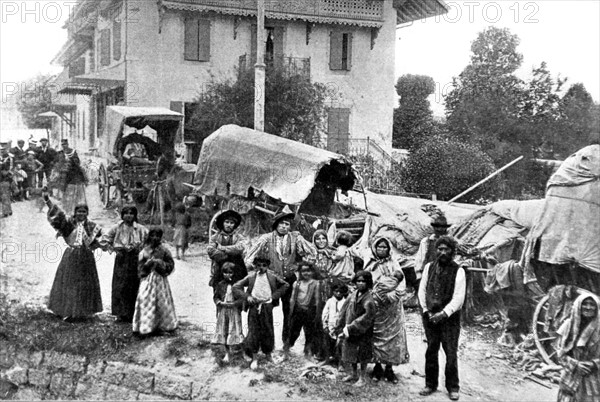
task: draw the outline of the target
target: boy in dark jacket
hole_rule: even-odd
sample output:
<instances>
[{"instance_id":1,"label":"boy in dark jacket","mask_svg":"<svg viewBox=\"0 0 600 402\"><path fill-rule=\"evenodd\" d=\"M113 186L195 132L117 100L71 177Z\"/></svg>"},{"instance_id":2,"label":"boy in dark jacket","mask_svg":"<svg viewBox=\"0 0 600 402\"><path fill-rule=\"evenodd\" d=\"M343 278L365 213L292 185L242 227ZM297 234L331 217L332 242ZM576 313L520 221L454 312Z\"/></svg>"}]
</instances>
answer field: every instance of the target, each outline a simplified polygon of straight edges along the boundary
<instances>
[{"instance_id":1,"label":"boy in dark jacket","mask_svg":"<svg viewBox=\"0 0 600 402\"><path fill-rule=\"evenodd\" d=\"M250 367L255 370L259 367L255 355L260 349L265 355L267 360L271 360L271 353L274 348L273 307L278 305L279 298L288 290L289 284L269 271L270 261L267 257L258 255L252 262L256 269L243 279L234 284L233 291L236 297L245 301L245 307L248 311L248 333L244 342L245 353L252 359Z\"/></svg>"}]
</instances>

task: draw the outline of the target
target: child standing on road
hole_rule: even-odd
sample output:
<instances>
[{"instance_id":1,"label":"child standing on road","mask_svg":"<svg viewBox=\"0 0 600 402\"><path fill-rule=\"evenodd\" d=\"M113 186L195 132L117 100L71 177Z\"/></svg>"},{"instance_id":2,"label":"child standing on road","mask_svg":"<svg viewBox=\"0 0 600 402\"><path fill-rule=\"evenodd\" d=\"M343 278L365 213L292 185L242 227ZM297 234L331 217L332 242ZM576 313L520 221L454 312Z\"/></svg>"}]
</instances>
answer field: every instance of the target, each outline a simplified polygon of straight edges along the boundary
<instances>
[{"instance_id":1,"label":"child standing on road","mask_svg":"<svg viewBox=\"0 0 600 402\"><path fill-rule=\"evenodd\" d=\"M173 222L175 230L173 240L176 250L176 258L184 260L185 251L187 250L188 246L189 228L191 227L192 223L191 215L187 212L184 203L178 202L174 208L174 217ZM181 255L179 254L181 249Z\"/></svg>"},{"instance_id":2,"label":"child standing on road","mask_svg":"<svg viewBox=\"0 0 600 402\"><path fill-rule=\"evenodd\" d=\"M26 199L26 194L27 186L25 182L27 179L27 175L26 171L22 169L22 165L18 162L15 167L14 174L14 179L16 183L18 190L18 200Z\"/></svg>"},{"instance_id":3,"label":"child standing on road","mask_svg":"<svg viewBox=\"0 0 600 402\"><path fill-rule=\"evenodd\" d=\"M151 228L148 233L143 250L139 254L138 272L141 279L135 306L133 322L133 332L144 335L149 334L157 330L166 331L176 330L178 323L170 287L166 277L174 271L174 261L170 252L162 243L163 230L159 228Z\"/></svg>"},{"instance_id":4,"label":"child standing on road","mask_svg":"<svg viewBox=\"0 0 600 402\"><path fill-rule=\"evenodd\" d=\"M215 286L213 299L216 305L217 311L217 328L212 340L213 344L221 344L225 346L226 353L223 362L227 364L230 360L230 347L240 345L243 341L241 310L243 304L243 300L235 300L233 293L233 277L235 264L231 262L225 262L222 267L222 275L224 279Z\"/></svg>"},{"instance_id":5,"label":"child standing on road","mask_svg":"<svg viewBox=\"0 0 600 402\"><path fill-rule=\"evenodd\" d=\"M336 341L337 337L335 333L335 328L340 312L345 301L348 291L348 287L342 283L335 283L332 288L333 296L329 299L327 301L323 310L321 319L325 335L324 342L324 349L327 350L327 359L328 363L337 363L341 368L341 350L337 347L338 343Z\"/></svg>"},{"instance_id":6,"label":"child standing on road","mask_svg":"<svg viewBox=\"0 0 600 402\"><path fill-rule=\"evenodd\" d=\"M290 335L289 342L291 348L299 336L302 329L304 329L305 339L304 356L309 359L313 359L313 354L317 352L318 342L316 328L318 323L316 311L319 304L320 293L319 290L319 282L314 279L315 271L313 264L307 262L303 262L299 264L300 279L294 283L290 303Z\"/></svg>"}]
</instances>

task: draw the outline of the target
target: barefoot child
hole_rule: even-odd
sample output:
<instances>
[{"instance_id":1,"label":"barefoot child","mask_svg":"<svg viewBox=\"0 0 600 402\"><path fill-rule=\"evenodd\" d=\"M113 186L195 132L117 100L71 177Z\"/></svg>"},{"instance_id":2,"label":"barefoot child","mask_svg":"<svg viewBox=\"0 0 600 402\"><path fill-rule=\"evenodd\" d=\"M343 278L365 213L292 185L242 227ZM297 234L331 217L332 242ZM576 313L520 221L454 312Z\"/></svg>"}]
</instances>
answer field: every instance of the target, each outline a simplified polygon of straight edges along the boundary
<instances>
[{"instance_id":1,"label":"barefoot child","mask_svg":"<svg viewBox=\"0 0 600 402\"><path fill-rule=\"evenodd\" d=\"M174 271L174 261L170 252L162 243L163 230L159 228L151 228L148 233L143 250L139 254L138 272L141 279L135 306L133 322L133 332L144 335L149 334L157 330L166 331L171 331L177 328L178 323L170 287L166 277Z\"/></svg>"},{"instance_id":2,"label":"barefoot child","mask_svg":"<svg viewBox=\"0 0 600 402\"><path fill-rule=\"evenodd\" d=\"M314 279L315 271L313 264L307 262L303 262L299 264L300 279L294 283L290 303L290 334L289 343L292 348L300 334L301 330L304 329L305 339L304 354L307 359L313 359L313 354L318 351L318 342L316 329L317 321L317 316L316 312L320 297L319 286L319 282Z\"/></svg>"},{"instance_id":3,"label":"barefoot child","mask_svg":"<svg viewBox=\"0 0 600 402\"><path fill-rule=\"evenodd\" d=\"M173 240L176 250L176 258L184 260L185 252L188 247L188 231L192 224L191 215L187 212L183 203L179 202L174 206L174 213L173 222L175 230Z\"/></svg>"},{"instance_id":4,"label":"barefoot child","mask_svg":"<svg viewBox=\"0 0 600 402\"><path fill-rule=\"evenodd\" d=\"M227 262L223 264L222 271L223 280L216 285L214 289L214 300L217 310L217 328L212 340L213 344L221 344L225 346L226 353L223 362L227 364L230 360L230 346L240 345L243 341L241 310L243 303L241 299L235 300L233 293L233 277L235 264L231 262Z\"/></svg>"},{"instance_id":5,"label":"barefoot child","mask_svg":"<svg viewBox=\"0 0 600 402\"><path fill-rule=\"evenodd\" d=\"M335 329L339 314L346 299L348 288L344 283L335 283L332 288L333 296L329 299L327 301L321 317L324 331L326 337L323 341L327 352L327 359L328 363L336 363L341 367L341 352L337 346Z\"/></svg>"},{"instance_id":6,"label":"barefoot child","mask_svg":"<svg viewBox=\"0 0 600 402\"><path fill-rule=\"evenodd\" d=\"M366 372L367 364L372 360L372 349L373 327L375 312L375 307L371 293L373 285L372 277L370 272L363 271L359 271L353 279L357 289L348 298L344 304L336 327L336 332L343 341L342 346L342 361L352 364L352 373L345 377L342 381L349 382L357 381L354 386L359 387L364 386L366 382ZM360 372L357 366L360 362Z\"/></svg>"}]
</instances>

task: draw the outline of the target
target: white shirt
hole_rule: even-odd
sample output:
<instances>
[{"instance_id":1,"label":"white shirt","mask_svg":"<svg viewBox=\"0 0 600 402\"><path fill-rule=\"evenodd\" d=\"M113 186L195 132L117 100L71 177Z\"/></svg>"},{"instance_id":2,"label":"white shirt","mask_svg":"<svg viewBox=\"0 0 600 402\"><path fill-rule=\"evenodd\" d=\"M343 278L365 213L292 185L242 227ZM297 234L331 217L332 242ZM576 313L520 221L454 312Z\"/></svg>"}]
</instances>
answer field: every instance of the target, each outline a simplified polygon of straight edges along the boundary
<instances>
[{"instance_id":1,"label":"white shirt","mask_svg":"<svg viewBox=\"0 0 600 402\"><path fill-rule=\"evenodd\" d=\"M460 310L463 305L466 293L466 282L464 269L460 266L456 275L453 295L451 300L444 308L443 310L449 318L454 313ZM429 273L429 268L431 267L431 263L427 263L424 269L418 292L418 298L424 313L428 311L426 303L426 292Z\"/></svg>"}]
</instances>

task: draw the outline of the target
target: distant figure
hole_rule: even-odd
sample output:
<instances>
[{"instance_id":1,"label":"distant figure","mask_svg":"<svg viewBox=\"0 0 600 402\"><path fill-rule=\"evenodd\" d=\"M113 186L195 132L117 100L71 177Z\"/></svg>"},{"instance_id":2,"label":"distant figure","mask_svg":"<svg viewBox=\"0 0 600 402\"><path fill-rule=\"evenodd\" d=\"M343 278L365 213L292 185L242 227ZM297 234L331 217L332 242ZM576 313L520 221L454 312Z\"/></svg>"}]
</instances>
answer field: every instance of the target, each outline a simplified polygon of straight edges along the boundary
<instances>
[{"instance_id":1,"label":"distant figure","mask_svg":"<svg viewBox=\"0 0 600 402\"><path fill-rule=\"evenodd\" d=\"M181 202L177 202L173 210L173 219L174 233L173 240L176 250L176 258L184 260L185 258L185 253L188 247L189 239L189 229L192 225L192 220L191 216L187 211L184 204Z\"/></svg>"},{"instance_id":2,"label":"distant figure","mask_svg":"<svg viewBox=\"0 0 600 402\"><path fill-rule=\"evenodd\" d=\"M52 148L48 145L48 138L43 138L40 140L41 146L37 148L36 154L36 158L44 165L43 169L38 172L38 188L40 188L44 185L49 186L50 182L50 178L52 170L57 159L57 151ZM45 176L45 184L43 182Z\"/></svg>"},{"instance_id":3,"label":"distant figure","mask_svg":"<svg viewBox=\"0 0 600 402\"><path fill-rule=\"evenodd\" d=\"M35 157L35 151L28 151L26 158L23 163L23 167L27 174L27 184L26 189L35 188L35 185L38 172L44 169L44 165L39 161ZM28 195L26 192L26 200Z\"/></svg>"},{"instance_id":4,"label":"distant figure","mask_svg":"<svg viewBox=\"0 0 600 402\"><path fill-rule=\"evenodd\" d=\"M74 149L70 148L68 140L64 139L61 142L62 149L58 154L58 162L55 167L59 173L58 184L59 182L59 188L62 193L62 201L64 208L68 209L72 205L86 201L85 188L87 181L86 175L81 165L79 157L77 153Z\"/></svg>"},{"instance_id":5,"label":"distant figure","mask_svg":"<svg viewBox=\"0 0 600 402\"><path fill-rule=\"evenodd\" d=\"M1 152L0 167L0 212L2 217L7 217L12 215L12 198L13 186L15 186L12 169L13 169L13 161L6 148L2 148Z\"/></svg>"},{"instance_id":6,"label":"distant figure","mask_svg":"<svg viewBox=\"0 0 600 402\"><path fill-rule=\"evenodd\" d=\"M23 140L18 140L17 142L17 146L12 148L10 152L13 156L15 162L19 162L23 161L26 157L27 153L27 151L25 148L25 141Z\"/></svg>"}]
</instances>

